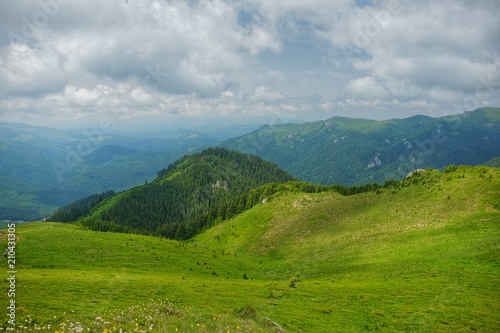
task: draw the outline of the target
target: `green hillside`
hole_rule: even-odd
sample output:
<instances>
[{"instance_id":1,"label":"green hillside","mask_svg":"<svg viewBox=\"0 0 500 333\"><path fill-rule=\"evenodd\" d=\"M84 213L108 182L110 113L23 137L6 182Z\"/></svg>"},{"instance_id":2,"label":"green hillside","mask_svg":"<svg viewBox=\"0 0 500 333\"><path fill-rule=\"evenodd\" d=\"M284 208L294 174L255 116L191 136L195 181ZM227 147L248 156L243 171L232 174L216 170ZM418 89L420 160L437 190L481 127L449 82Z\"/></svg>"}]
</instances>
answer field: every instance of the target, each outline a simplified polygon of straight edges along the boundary
<instances>
[{"instance_id":1,"label":"green hillside","mask_svg":"<svg viewBox=\"0 0 500 333\"><path fill-rule=\"evenodd\" d=\"M329 184L357 185L374 182L383 183L389 179L401 179L414 169L431 167L441 169L450 164L461 165L478 165L500 155L500 108L484 108L458 115L435 118L420 116L382 121L336 117L327 120L310 123L267 126L238 138L228 140L220 144L223 147L256 155L273 162L297 178L314 183Z\"/></svg>"},{"instance_id":2,"label":"green hillside","mask_svg":"<svg viewBox=\"0 0 500 333\"><path fill-rule=\"evenodd\" d=\"M334 192L310 193L283 190L267 197L263 202L232 219L223 221L188 241L180 242L147 236L89 231L74 224L48 223L21 224L17 227L16 288L17 320L25 327L18 330L79 332L89 330L95 332L127 331L180 332L278 332L278 324L285 332L349 332L372 331L397 332L497 332L500 327L500 169L484 167L448 167L444 173L430 170L376 191L347 196ZM8 282L2 277L2 288L8 289ZM1 236L0 243L5 247L7 236ZM6 308L7 300L2 298L2 307Z\"/></svg>"},{"instance_id":3,"label":"green hillside","mask_svg":"<svg viewBox=\"0 0 500 333\"><path fill-rule=\"evenodd\" d=\"M200 153L185 156L158 173L158 177L151 182L117 194L99 203L91 209L81 210L82 202L77 202L61 209L62 213L74 217L68 221L82 220L82 224L94 230L142 233L165 236L169 238L186 239L198 233L213 223L218 216L229 217L248 208L257 202L248 197L248 191L270 183L282 183L293 180L293 178L273 164L256 157L219 148L210 148ZM52 220L67 221L57 211ZM82 211L80 215L71 213L73 211ZM84 201L83 206L89 206Z\"/></svg>"}]
</instances>

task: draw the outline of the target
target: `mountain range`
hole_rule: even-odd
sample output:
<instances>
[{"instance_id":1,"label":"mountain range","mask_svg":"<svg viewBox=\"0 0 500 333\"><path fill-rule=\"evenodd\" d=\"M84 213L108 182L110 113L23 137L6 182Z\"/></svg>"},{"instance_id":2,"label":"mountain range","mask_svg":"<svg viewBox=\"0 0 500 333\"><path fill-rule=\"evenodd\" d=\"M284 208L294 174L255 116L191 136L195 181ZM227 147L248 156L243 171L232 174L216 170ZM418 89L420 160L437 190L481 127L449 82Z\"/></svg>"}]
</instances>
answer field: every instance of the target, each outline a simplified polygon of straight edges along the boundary
<instances>
[{"instance_id":1,"label":"mountain range","mask_svg":"<svg viewBox=\"0 0 500 333\"><path fill-rule=\"evenodd\" d=\"M190 147L187 154L158 169L154 176L128 188L91 195L59 208L47 222L14 224L0 234L0 247L15 249L16 260L8 262L22 273L22 279L16 279L16 317L20 332L55 330L114 332L120 331L197 332L358 332L362 331L413 332L497 332L500 324L498 312L500 177L494 143L497 139L498 114L495 109L482 109L467 115L442 118L437 123L425 117L383 122L337 118L318 123L267 127L209 148ZM331 131L343 136L351 151L358 153L376 148L380 151L367 165L368 170L383 169L387 153L381 143L398 148L400 156L416 163L392 171L400 178L349 186L310 183L260 157L220 147L264 135L278 142L298 139L292 146L265 143L278 156L291 156L289 150L297 148L297 154L288 163L303 161L306 143L314 139L326 149L343 139L330 136ZM120 157L149 152L121 145L111 137L102 145L93 140L70 142L67 133L53 133L52 142L69 142L73 147L96 146L89 154L79 154L82 161L64 169L71 160L56 159L68 144L41 151L41 156L61 164L61 175L70 174L84 165L99 164L104 171L115 162L115 172L125 178L129 170L120 168ZM457 154L459 161L477 161L491 166L458 166L411 168L437 161L451 161ZM17 135L4 146L11 147L26 138L31 143L23 148L39 145L37 152L50 141L35 140L28 135ZM315 163L325 163L324 156L316 152L303 167L317 167ZM364 148L375 136L378 132L380 145ZM384 141L399 140L399 135L405 139L402 146ZM4 280L5 290L12 290L13 280ZM0 331L11 328L5 319L0 324ZM328 155L333 166L336 149L331 149ZM17 237L15 243L10 241L13 231ZM102 137L95 135L92 139L104 141ZM177 155L183 151L161 153ZM11 174L21 171L10 167Z\"/></svg>"},{"instance_id":2,"label":"mountain range","mask_svg":"<svg viewBox=\"0 0 500 333\"><path fill-rule=\"evenodd\" d=\"M174 130L124 134L118 133L105 124L95 129L65 130L8 123L0 123L0 219L17 220L37 220L52 214L56 208L87 196L108 191L121 191L154 179L158 171L185 155L199 152L211 145L252 154L274 163L297 179L324 185L337 184L348 186L377 182L381 184L390 179L399 180L416 168L434 168L441 169L450 164L478 165L500 156L500 108L484 108L458 115L435 118L422 116L382 121L337 117L311 123L267 125L249 133L254 127L248 126L194 132Z\"/></svg>"},{"instance_id":3,"label":"mountain range","mask_svg":"<svg viewBox=\"0 0 500 333\"><path fill-rule=\"evenodd\" d=\"M373 182L383 182L389 179L399 180L416 168L431 168L442 169L449 164L480 165L500 155L500 108L484 108L462 114L437 118L422 116L381 121L335 117L322 121L310 123L265 126L258 130L240 137L228 140L220 144L221 147L253 154L275 163L294 176L302 180L322 184L358 185Z\"/></svg>"}]
</instances>

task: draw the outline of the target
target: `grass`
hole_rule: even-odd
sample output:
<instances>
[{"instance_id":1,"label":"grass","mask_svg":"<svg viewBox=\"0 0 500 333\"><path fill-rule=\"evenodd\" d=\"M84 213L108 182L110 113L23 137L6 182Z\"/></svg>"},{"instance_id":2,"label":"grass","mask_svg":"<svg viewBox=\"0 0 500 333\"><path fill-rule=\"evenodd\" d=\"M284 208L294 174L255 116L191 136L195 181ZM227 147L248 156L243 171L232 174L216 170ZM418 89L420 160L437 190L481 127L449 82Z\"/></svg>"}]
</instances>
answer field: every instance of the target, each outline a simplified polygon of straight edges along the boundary
<instances>
[{"instance_id":1,"label":"grass","mask_svg":"<svg viewBox=\"0 0 500 333\"><path fill-rule=\"evenodd\" d=\"M36 223L18 225L16 298L18 321L28 328L16 328L22 332L31 330L61 331L63 322L66 332L78 332L77 327L97 332L112 331L195 332L277 332L276 322L287 332L349 332L372 331L397 332L498 332L500 324L500 168L461 168L451 173L427 172L424 176L410 180L402 187L346 197L333 193L308 194L300 193L280 193L231 220L225 221L185 243L144 236L93 232L72 224ZM7 281L2 279L4 291L8 289ZM6 239L2 236L0 243L4 246Z\"/></svg>"}]
</instances>

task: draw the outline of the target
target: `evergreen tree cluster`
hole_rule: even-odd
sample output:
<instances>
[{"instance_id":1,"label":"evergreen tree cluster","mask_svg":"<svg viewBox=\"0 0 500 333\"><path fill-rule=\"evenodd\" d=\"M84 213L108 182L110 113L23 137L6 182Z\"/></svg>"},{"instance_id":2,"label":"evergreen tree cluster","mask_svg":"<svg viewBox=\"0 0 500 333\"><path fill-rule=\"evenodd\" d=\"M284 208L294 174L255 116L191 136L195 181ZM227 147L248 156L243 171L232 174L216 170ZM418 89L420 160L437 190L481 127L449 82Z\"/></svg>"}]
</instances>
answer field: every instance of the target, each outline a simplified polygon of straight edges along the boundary
<instances>
[{"instance_id":1,"label":"evergreen tree cluster","mask_svg":"<svg viewBox=\"0 0 500 333\"><path fill-rule=\"evenodd\" d=\"M185 238L200 231L200 227L194 228L189 227L189 232L177 231L179 224L185 228L187 223L209 213L224 217L229 216L234 209L232 204L227 207L227 203L231 202L255 188L270 183L284 183L294 179L274 164L264 161L257 157L220 148L210 148L200 153L184 157L168 167L160 171L157 178L149 183L118 194L116 202L101 205L106 209L99 210L90 216L84 219L84 224L93 229L103 230L102 223L117 224L135 230L142 230L152 234L162 235L172 238ZM173 225L177 226L175 232L167 231L171 229Z\"/></svg>"},{"instance_id":2,"label":"evergreen tree cluster","mask_svg":"<svg viewBox=\"0 0 500 333\"><path fill-rule=\"evenodd\" d=\"M104 232L128 233L137 234L142 234L149 235L150 233L144 230L133 229L133 228L119 224L115 222L105 221L93 219L81 219L81 225L89 229Z\"/></svg>"},{"instance_id":3,"label":"evergreen tree cluster","mask_svg":"<svg viewBox=\"0 0 500 333\"><path fill-rule=\"evenodd\" d=\"M82 217L88 215L95 206L104 200L114 195L116 193L113 191L109 191L99 194L94 194L84 198L78 200L70 204L60 208L50 217L49 221L66 222L73 222L78 220Z\"/></svg>"}]
</instances>

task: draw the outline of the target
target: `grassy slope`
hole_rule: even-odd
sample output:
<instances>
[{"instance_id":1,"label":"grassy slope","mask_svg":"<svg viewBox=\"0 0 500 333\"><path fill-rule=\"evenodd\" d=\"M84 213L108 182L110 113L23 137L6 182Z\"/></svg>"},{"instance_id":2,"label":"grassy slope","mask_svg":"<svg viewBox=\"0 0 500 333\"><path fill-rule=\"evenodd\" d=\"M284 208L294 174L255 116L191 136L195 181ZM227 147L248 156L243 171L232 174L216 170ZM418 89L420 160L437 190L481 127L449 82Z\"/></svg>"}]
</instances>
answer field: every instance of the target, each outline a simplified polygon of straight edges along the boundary
<instances>
[{"instance_id":1,"label":"grassy slope","mask_svg":"<svg viewBox=\"0 0 500 333\"><path fill-rule=\"evenodd\" d=\"M380 330L386 332L406 331L427 332L496 332L500 327L500 258L500 168L464 168L449 174L430 172L420 180L421 185L345 197L332 193L311 194L295 193L279 194L232 220L221 223L186 244L142 236L91 232L74 225L48 224L18 225L18 293L19 314L30 314L37 320L57 326L64 320L76 318L90 327L105 327L91 318L101 316L124 328L137 322L142 328L154 322L155 331L204 331L209 332L274 331L266 317L281 324L287 332L350 332ZM166 298L175 304L146 305L130 315L130 319L122 324L115 314L131 305ZM160 308L169 316L152 315L150 320L141 312L155 307ZM252 308L258 315L254 321L236 313L245 305L252 318ZM290 280L299 274L295 289L290 287Z\"/></svg>"},{"instance_id":2,"label":"grassy slope","mask_svg":"<svg viewBox=\"0 0 500 333\"><path fill-rule=\"evenodd\" d=\"M259 278L284 279L299 273L303 282L298 284L297 292L305 288L304 298L296 299L299 304L304 301L296 317L307 308L312 312L300 319L297 326L306 331L314 331L321 323L324 329L330 325L334 331L372 329L382 329L386 331L496 331L500 326L500 307L497 300L500 295L499 281L500 199L499 169L490 169L483 175L469 170L450 174L428 173L425 186L409 187L398 190L387 190L381 194L370 193L348 197L341 197L330 194L310 195L296 194L272 201L268 207L261 206L235 220L219 225L197 238L198 243L222 247L275 259L261 273ZM273 314L277 319L289 316L292 303L287 307L275 307ZM251 231L256 225L261 234Z\"/></svg>"}]
</instances>

